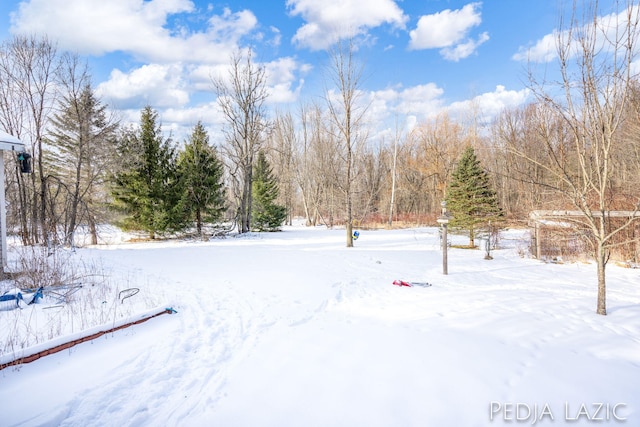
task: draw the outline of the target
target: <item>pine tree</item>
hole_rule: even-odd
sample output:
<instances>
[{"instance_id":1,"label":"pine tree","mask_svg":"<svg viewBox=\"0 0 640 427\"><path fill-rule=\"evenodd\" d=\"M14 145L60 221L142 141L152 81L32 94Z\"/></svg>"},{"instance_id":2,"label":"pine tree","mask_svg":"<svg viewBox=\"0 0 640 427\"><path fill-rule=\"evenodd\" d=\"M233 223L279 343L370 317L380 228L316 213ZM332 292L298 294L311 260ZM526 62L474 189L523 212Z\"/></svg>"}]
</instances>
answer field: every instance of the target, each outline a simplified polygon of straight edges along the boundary
<instances>
[{"instance_id":1,"label":"pine tree","mask_svg":"<svg viewBox=\"0 0 640 427\"><path fill-rule=\"evenodd\" d=\"M498 205L496 193L491 187L488 174L482 167L476 156L473 148L468 147L462 155L452 175L452 179L449 184L446 197L448 211L452 214L453 218L450 222L451 226L467 230L469 234L469 246L474 247L475 232L481 224L485 224L502 216L502 211Z\"/></svg>"},{"instance_id":2,"label":"pine tree","mask_svg":"<svg viewBox=\"0 0 640 427\"><path fill-rule=\"evenodd\" d=\"M71 87L68 94L62 98L60 112L53 116L50 144L56 149L47 152L51 172L68 191L64 227L65 225L65 244L71 244L71 238L78 224L82 222L88 224L93 244L97 244L96 218L99 211L98 197L102 192L107 172L107 166L113 154L114 149L116 124L108 121L106 115L106 107L96 98L90 85L86 84L82 87Z\"/></svg>"},{"instance_id":3,"label":"pine tree","mask_svg":"<svg viewBox=\"0 0 640 427\"><path fill-rule=\"evenodd\" d=\"M259 151L253 173L252 194L253 199L252 204L252 226L259 231L277 231L286 218L286 207L275 204L275 200L278 196L279 191L276 179L273 176L272 170L263 151Z\"/></svg>"},{"instance_id":4,"label":"pine tree","mask_svg":"<svg viewBox=\"0 0 640 427\"><path fill-rule=\"evenodd\" d=\"M209 144L209 137L203 125L199 121L194 128L192 133L182 152L178 155L178 169L182 194L181 202L184 207L185 213L191 221L195 221L197 232L201 236L203 223L214 223L220 220L225 209L225 191L222 180L223 166L214 149Z\"/></svg>"},{"instance_id":5,"label":"pine tree","mask_svg":"<svg viewBox=\"0 0 640 427\"><path fill-rule=\"evenodd\" d=\"M120 142L121 170L115 174L112 192L115 207L124 213L126 217L119 223L124 229L147 231L151 240L158 234L183 229L185 218L180 200L180 195L177 177L175 151L171 144L171 140L163 138L160 126L157 122L158 113L148 106L141 111L140 128L136 131L128 130Z\"/></svg>"}]
</instances>

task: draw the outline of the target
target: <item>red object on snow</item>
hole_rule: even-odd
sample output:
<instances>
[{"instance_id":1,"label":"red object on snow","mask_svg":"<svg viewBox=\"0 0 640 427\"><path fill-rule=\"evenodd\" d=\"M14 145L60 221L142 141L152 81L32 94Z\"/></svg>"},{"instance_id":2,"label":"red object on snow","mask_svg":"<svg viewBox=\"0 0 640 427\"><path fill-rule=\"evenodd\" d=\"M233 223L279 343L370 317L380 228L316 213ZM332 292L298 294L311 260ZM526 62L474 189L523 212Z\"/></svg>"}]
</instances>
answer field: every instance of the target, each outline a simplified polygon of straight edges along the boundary
<instances>
[{"instance_id":1,"label":"red object on snow","mask_svg":"<svg viewBox=\"0 0 640 427\"><path fill-rule=\"evenodd\" d=\"M393 283L393 285L411 287L412 285L408 282L401 280L394 280Z\"/></svg>"}]
</instances>

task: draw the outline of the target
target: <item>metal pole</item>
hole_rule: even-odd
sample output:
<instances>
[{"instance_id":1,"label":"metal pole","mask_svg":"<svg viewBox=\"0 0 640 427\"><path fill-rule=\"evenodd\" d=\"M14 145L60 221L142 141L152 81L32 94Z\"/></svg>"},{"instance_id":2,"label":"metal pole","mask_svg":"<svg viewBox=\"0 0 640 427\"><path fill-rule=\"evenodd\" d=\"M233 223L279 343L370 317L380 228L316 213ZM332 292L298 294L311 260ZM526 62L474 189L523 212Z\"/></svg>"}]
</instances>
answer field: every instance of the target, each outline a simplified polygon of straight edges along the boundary
<instances>
[{"instance_id":1,"label":"metal pole","mask_svg":"<svg viewBox=\"0 0 640 427\"><path fill-rule=\"evenodd\" d=\"M444 275L448 275L448 269L447 248L448 244L447 243L448 239L447 234L447 224L445 223L441 225L443 226L442 242L443 260L443 273Z\"/></svg>"}]
</instances>

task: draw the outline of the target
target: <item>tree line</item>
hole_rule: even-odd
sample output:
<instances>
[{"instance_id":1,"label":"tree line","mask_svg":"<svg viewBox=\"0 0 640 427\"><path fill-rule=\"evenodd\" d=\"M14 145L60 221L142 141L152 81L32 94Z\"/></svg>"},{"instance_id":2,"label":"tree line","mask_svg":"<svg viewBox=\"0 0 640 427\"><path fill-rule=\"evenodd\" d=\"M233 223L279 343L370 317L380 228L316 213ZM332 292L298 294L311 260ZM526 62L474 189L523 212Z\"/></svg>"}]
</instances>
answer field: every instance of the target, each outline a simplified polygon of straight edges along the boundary
<instances>
[{"instance_id":1,"label":"tree line","mask_svg":"<svg viewBox=\"0 0 640 427\"><path fill-rule=\"evenodd\" d=\"M15 156L9 164L14 171L7 175L8 222L25 244L72 244L74 232L84 226L95 244L98 240L98 223L113 223L125 229L147 232L149 237L192 230L201 235L205 227L229 220L235 221L239 232L277 229L284 221L291 222L294 216L303 217L308 225L345 226L348 247L352 245L352 227L380 222L414 224L434 223L456 165L465 149L472 146L486 165L500 165L499 154L484 138L443 114L390 141L371 142L361 87L363 67L355 60L352 42L341 43L331 52L330 79L336 91L330 96L300 105L298 111L269 113L264 105L268 97L265 67L254 62L250 53L238 53L231 58L229 74L211 81L226 123L218 131L225 143L213 147L207 129L199 121L186 141L176 141L162 133L159 114L150 105L143 108L136 126L123 126L112 111L96 97L87 67L77 55L56 52L55 44L46 38L15 37L0 47L0 80L1 84L0 123L3 129L27 142L34 162L32 175L20 174ZM522 203L503 197L499 200L506 216L515 220L524 212ZM504 188L498 170L488 172L493 185Z\"/></svg>"},{"instance_id":2,"label":"tree line","mask_svg":"<svg viewBox=\"0 0 640 427\"><path fill-rule=\"evenodd\" d=\"M221 151L210 143L208 132L200 121L195 125L186 141L175 141L163 134L158 113L150 105L141 109L139 125L123 126L114 114L96 97L87 67L77 55L57 52L55 44L47 38L18 36L0 46L0 124L3 130L25 141L33 160L33 174L21 174L16 153L11 153L6 185L9 228L19 236L24 244L73 244L74 234L79 227L85 227L94 245L98 242L98 224L113 223L124 229L145 232L149 238L175 233L194 232L201 236L205 227L227 219L238 220L240 231L278 229L284 222L285 208L277 204L278 186L258 139L263 137L262 131L239 136L230 118L229 143ZM232 156L233 144L243 139L252 144L249 160L240 152L236 158ZM233 102L241 102L242 88L231 87ZM226 83L221 83L219 97L224 110ZM266 128L266 116L260 111L255 121ZM236 185L243 177L237 174L238 169L250 172L242 185ZM244 203L249 200L255 203L254 209ZM252 98L250 108L258 109ZM239 62L234 70L241 73ZM257 83L264 85L263 76ZM253 217L253 228L248 219ZM254 155L261 161L254 162Z\"/></svg>"},{"instance_id":3,"label":"tree line","mask_svg":"<svg viewBox=\"0 0 640 427\"><path fill-rule=\"evenodd\" d=\"M34 160L33 174L21 175L14 157L7 179L8 224L26 244L43 244L52 240L71 245L75 229L85 226L96 243L99 223L113 223L155 235L193 230L202 234L203 227L233 218L240 233L256 229L275 229L295 216L302 216L308 225L345 226L347 246L352 246L352 228L366 224L434 224L443 200L447 200L455 218L469 217L458 225L473 237L474 229L494 218L524 224L531 209L577 210L598 267L598 313L605 314L605 268L618 233L636 227L640 197L640 147L637 129L640 122L640 86L635 69L638 35L638 10L635 4L616 4L615 24L601 21L595 8L573 15L556 34L559 79L544 81L531 71L528 84L534 99L526 105L503 111L494 121L479 126L474 118L467 123L454 119L445 112L414 127L408 133L396 128L394 137L373 139L362 84L363 69L351 41L340 42L328 53L327 92L323 98L302 103L294 112L267 111L266 68L253 60L251 52L238 52L230 61L229 75L212 80L212 88L226 122L218 131L223 143L214 148L202 123L197 123L187 141L174 141L162 134L158 115L150 105L142 109L138 126L123 128L105 104L96 98L86 66L76 55L58 52L54 43L46 38L18 36L0 45L0 127L28 144ZM471 197L461 184L462 165L474 171L475 190L486 199L470 205L461 202ZM632 212L627 221L613 226L606 214L614 209Z\"/></svg>"}]
</instances>

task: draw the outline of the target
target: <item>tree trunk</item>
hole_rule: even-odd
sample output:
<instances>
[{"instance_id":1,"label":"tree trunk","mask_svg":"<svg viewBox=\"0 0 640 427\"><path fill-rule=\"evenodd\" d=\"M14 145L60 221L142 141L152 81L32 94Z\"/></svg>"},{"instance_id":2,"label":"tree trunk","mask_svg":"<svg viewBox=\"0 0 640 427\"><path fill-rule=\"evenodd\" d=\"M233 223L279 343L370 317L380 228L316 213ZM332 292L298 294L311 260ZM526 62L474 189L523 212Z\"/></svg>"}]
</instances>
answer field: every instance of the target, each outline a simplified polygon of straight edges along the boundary
<instances>
[{"instance_id":1,"label":"tree trunk","mask_svg":"<svg viewBox=\"0 0 640 427\"><path fill-rule=\"evenodd\" d=\"M74 192L72 195L72 200L71 209L68 227L67 232L65 238L65 244L73 247L72 237L76 227L78 207L80 202L80 184L82 164L81 162L78 162L76 172L76 179L74 188Z\"/></svg>"},{"instance_id":2,"label":"tree trunk","mask_svg":"<svg viewBox=\"0 0 640 427\"><path fill-rule=\"evenodd\" d=\"M19 217L20 221L21 239L23 245L28 245L32 244L31 237L28 226L28 207L27 180L22 175L16 166L15 172L16 176L16 181L18 184L18 192L20 212Z\"/></svg>"},{"instance_id":3,"label":"tree trunk","mask_svg":"<svg viewBox=\"0 0 640 427\"><path fill-rule=\"evenodd\" d=\"M250 231L251 205L251 197L252 171L250 166L246 165L243 172L244 177L242 187L241 203L240 212L240 233L246 233Z\"/></svg>"},{"instance_id":4,"label":"tree trunk","mask_svg":"<svg viewBox=\"0 0 640 427\"><path fill-rule=\"evenodd\" d=\"M347 237L346 246L349 247L353 247L353 226L352 203L352 196L351 188L352 184L351 180L352 168L352 143L350 133L350 115L347 113L347 130L345 133L346 137L347 151L346 164L347 162L346 171L346 180L345 184L346 190L346 214L347 218L346 225Z\"/></svg>"},{"instance_id":5,"label":"tree trunk","mask_svg":"<svg viewBox=\"0 0 640 427\"><path fill-rule=\"evenodd\" d=\"M196 227L198 236L202 237L202 217L200 208L197 208L195 214L196 212Z\"/></svg>"},{"instance_id":6,"label":"tree trunk","mask_svg":"<svg viewBox=\"0 0 640 427\"><path fill-rule=\"evenodd\" d=\"M346 233L346 247L353 247L353 234L352 205L351 196L349 193L347 196L347 210Z\"/></svg>"},{"instance_id":7,"label":"tree trunk","mask_svg":"<svg viewBox=\"0 0 640 427\"><path fill-rule=\"evenodd\" d=\"M390 204L389 211L388 226L392 228L395 197L396 177L397 158L398 144L398 137L396 137L394 141L394 147L392 169L392 174Z\"/></svg>"},{"instance_id":8,"label":"tree trunk","mask_svg":"<svg viewBox=\"0 0 640 427\"><path fill-rule=\"evenodd\" d=\"M89 214L88 217L89 228L91 239L91 244L93 245L97 245L98 243L97 229L95 220L93 216L94 215Z\"/></svg>"},{"instance_id":9,"label":"tree trunk","mask_svg":"<svg viewBox=\"0 0 640 427\"><path fill-rule=\"evenodd\" d=\"M607 260L607 253L606 249L603 244L599 242L597 248L597 272L598 284L597 307L597 314L602 315L607 315L606 304L606 280L605 271Z\"/></svg>"},{"instance_id":10,"label":"tree trunk","mask_svg":"<svg viewBox=\"0 0 640 427\"><path fill-rule=\"evenodd\" d=\"M38 244L44 242L44 237L46 234L45 230L42 230L42 235L39 231L41 211L40 206L40 199L36 184L36 173L30 174L31 195L30 199L31 203L31 209L32 221L30 222L30 226L31 240L34 244Z\"/></svg>"}]
</instances>

